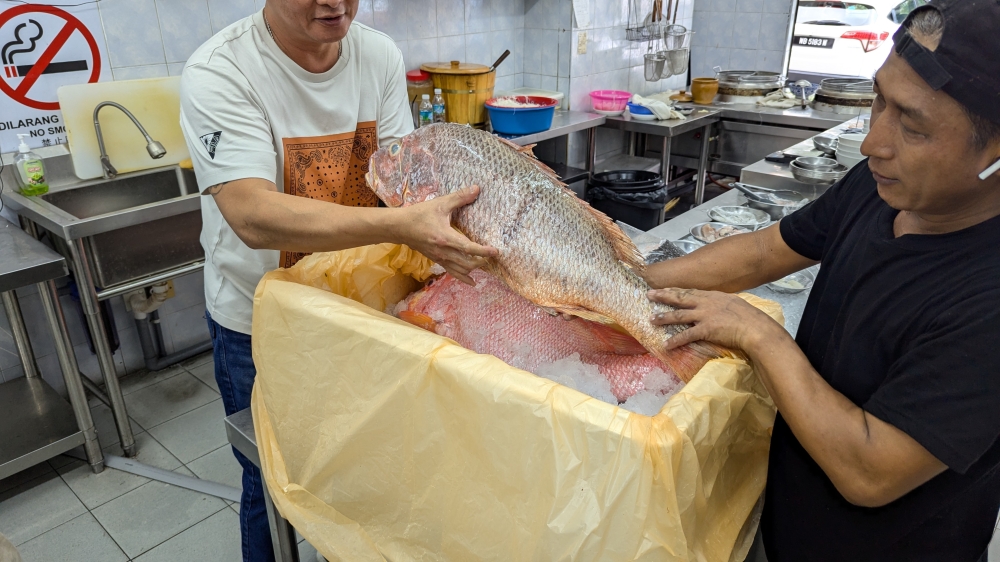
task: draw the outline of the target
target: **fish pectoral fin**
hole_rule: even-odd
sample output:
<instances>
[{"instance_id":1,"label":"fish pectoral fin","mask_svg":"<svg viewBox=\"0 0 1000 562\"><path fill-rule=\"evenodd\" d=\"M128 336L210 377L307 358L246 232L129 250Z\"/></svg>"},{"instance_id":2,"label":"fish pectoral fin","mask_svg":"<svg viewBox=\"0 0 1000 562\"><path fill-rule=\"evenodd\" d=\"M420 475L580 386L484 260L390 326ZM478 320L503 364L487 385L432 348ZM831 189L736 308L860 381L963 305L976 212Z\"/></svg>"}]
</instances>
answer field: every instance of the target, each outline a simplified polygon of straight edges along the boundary
<instances>
[{"instance_id":1,"label":"fish pectoral fin","mask_svg":"<svg viewBox=\"0 0 1000 562\"><path fill-rule=\"evenodd\" d=\"M558 313L566 314L579 317L587 320L605 325L618 327L618 325L614 320L608 317L581 307L567 306L559 306L550 308Z\"/></svg>"},{"instance_id":2,"label":"fish pectoral fin","mask_svg":"<svg viewBox=\"0 0 1000 562\"><path fill-rule=\"evenodd\" d=\"M417 313L409 310L403 310L398 313L399 318L415 326L422 328L431 332L436 332L437 322L429 316L421 313Z\"/></svg>"}]
</instances>

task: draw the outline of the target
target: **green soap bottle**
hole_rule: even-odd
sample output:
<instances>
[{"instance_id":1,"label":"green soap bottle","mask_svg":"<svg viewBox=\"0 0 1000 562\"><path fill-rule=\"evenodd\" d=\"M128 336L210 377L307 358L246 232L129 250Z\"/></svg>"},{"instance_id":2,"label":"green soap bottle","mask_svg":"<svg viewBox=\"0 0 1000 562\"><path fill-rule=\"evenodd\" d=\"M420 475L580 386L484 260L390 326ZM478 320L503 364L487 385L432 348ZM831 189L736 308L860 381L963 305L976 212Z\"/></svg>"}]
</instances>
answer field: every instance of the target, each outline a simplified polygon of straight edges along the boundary
<instances>
[{"instance_id":1,"label":"green soap bottle","mask_svg":"<svg viewBox=\"0 0 1000 562\"><path fill-rule=\"evenodd\" d=\"M49 192L49 186L45 177L44 166L41 157L31 151L25 140L28 134L17 134L20 142L16 159L14 164L21 182L21 194L29 196L41 195Z\"/></svg>"}]
</instances>

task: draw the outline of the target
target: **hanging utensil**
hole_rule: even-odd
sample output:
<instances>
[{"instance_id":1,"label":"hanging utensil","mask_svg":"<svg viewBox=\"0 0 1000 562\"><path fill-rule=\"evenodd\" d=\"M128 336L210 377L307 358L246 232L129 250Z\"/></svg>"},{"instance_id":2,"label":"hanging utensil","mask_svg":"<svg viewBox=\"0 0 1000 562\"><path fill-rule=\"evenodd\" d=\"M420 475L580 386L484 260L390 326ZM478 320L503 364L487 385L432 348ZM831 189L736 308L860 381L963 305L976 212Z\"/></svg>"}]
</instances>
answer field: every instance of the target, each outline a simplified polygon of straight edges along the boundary
<instances>
[{"instance_id":1,"label":"hanging utensil","mask_svg":"<svg viewBox=\"0 0 1000 562\"><path fill-rule=\"evenodd\" d=\"M801 109L805 109L808 102L807 97L807 88L812 87L812 83L807 80L799 80L794 83L794 85L801 88Z\"/></svg>"},{"instance_id":2,"label":"hanging utensil","mask_svg":"<svg viewBox=\"0 0 1000 562\"><path fill-rule=\"evenodd\" d=\"M489 69L489 72L493 72L512 52L509 50L505 50Z\"/></svg>"}]
</instances>

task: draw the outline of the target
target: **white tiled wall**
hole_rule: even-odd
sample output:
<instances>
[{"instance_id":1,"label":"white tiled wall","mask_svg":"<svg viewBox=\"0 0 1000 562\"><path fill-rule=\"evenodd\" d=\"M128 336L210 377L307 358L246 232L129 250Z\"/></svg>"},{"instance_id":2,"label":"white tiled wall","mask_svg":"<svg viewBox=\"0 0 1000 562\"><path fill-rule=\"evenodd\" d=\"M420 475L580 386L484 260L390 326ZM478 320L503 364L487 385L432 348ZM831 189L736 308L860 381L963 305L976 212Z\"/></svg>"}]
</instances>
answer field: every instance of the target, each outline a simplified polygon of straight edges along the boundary
<instances>
[{"instance_id":1,"label":"white tiled wall","mask_svg":"<svg viewBox=\"0 0 1000 562\"><path fill-rule=\"evenodd\" d=\"M642 22L651 9L653 0L590 0L590 25L585 28L579 27L575 17L570 39L570 64L571 72L569 97L571 108L589 109L592 105L588 94L594 90L611 89L646 95L667 90L679 90L686 86L686 75L679 75L655 82L646 82L644 74L644 56L648 49L663 50L662 42L631 42L626 40L626 28ZM598 161L608 156L623 151L625 135L619 131L597 129L596 152ZM676 23L691 29L695 2L704 0L678 0ZM569 143L570 162L575 165L582 165L586 150L583 135L575 135ZM581 36L586 33L586 53L580 55L578 47Z\"/></svg>"},{"instance_id":2,"label":"white tiled wall","mask_svg":"<svg viewBox=\"0 0 1000 562\"><path fill-rule=\"evenodd\" d=\"M692 73L694 77L702 76L709 77L716 76L712 67L735 70L765 70L781 72L783 68L789 26L794 0L695 0L693 24L697 32L693 37L692 62Z\"/></svg>"}]
</instances>

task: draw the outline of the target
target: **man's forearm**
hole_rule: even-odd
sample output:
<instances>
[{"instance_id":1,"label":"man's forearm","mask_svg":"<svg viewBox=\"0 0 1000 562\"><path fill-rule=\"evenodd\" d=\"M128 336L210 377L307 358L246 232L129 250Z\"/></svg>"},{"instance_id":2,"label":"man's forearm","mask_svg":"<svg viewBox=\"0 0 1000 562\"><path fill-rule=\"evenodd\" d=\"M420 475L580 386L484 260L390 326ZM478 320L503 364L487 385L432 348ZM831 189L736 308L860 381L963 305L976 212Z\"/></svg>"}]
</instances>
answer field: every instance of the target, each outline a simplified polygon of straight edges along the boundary
<instances>
[{"instance_id":1,"label":"man's forearm","mask_svg":"<svg viewBox=\"0 0 1000 562\"><path fill-rule=\"evenodd\" d=\"M778 227L775 225L761 231L728 237L701 248L689 255L659 263L648 267L644 277L653 288L674 287L721 291L730 293L751 289L808 266L814 263L792 251L782 240Z\"/></svg>"},{"instance_id":2,"label":"man's forearm","mask_svg":"<svg viewBox=\"0 0 1000 562\"><path fill-rule=\"evenodd\" d=\"M231 182L210 188L207 192L212 195L227 221L243 242L253 249L276 249L299 252L331 251L384 242L398 242L395 225L400 211L393 209L356 208L279 193L269 181L249 179Z\"/></svg>"},{"instance_id":3,"label":"man's forearm","mask_svg":"<svg viewBox=\"0 0 1000 562\"><path fill-rule=\"evenodd\" d=\"M238 214L241 225L230 224L247 245L256 249L281 249L286 251L303 252L332 251L385 242L399 242L394 228L399 210L348 207L301 197L296 197L272 191L256 195L253 207Z\"/></svg>"},{"instance_id":4,"label":"man's forearm","mask_svg":"<svg viewBox=\"0 0 1000 562\"><path fill-rule=\"evenodd\" d=\"M815 370L789 334L776 324L774 329L757 337L757 343L747 350L761 379L796 438L848 501L863 506L883 505L900 497L945 469L944 465L903 432L866 412L828 384Z\"/></svg>"}]
</instances>

